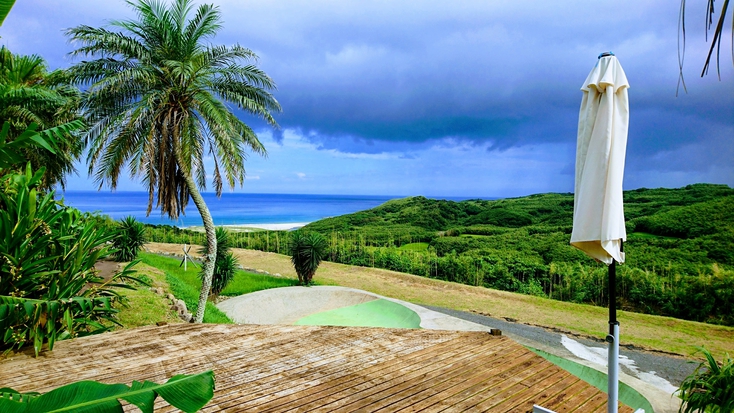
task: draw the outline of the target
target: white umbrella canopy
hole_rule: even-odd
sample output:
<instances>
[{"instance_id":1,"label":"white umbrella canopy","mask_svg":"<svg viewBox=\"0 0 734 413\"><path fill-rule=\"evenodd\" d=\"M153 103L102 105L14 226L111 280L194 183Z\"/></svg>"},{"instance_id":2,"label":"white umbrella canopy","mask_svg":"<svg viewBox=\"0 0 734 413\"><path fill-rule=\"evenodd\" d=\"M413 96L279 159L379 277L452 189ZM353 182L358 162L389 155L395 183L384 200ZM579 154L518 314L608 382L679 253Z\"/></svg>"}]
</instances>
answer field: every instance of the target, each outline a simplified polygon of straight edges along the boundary
<instances>
[{"instance_id":1,"label":"white umbrella canopy","mask_svg":"<svg viewBox=\"0 0 734 413\"><path fill-rule=\"evenodd\" d=\"M610 265L613 259L620 263L624 262L624 254L621 250L621 242L626 239L626 232L623 208L622 187L629 119L628 82L620 63L614 55L600 57L582 87L583 95L579 118L577 147L574 210L571 244L598 260Z\"/></svg>"},{"instance_id":2,"label":"white umbrella canopy","mask_svg":"<svg viewBox=\"0 0 734 413\"><path fill-rule=\"evenodd\" d=\"M609 334L605 340L609 343L608 354L608 413L617 413L618 404L619 342L619 324L616 318L616 263L625 261L622 244L626 239L626 232L623 207L623 179L629 121L628 80L616 57L611 52L601 54L595 66L582 86L583 95L578 128L573 226L571 244L597 260L606 263L609 269Z\"/></svg>"}]
</instances>

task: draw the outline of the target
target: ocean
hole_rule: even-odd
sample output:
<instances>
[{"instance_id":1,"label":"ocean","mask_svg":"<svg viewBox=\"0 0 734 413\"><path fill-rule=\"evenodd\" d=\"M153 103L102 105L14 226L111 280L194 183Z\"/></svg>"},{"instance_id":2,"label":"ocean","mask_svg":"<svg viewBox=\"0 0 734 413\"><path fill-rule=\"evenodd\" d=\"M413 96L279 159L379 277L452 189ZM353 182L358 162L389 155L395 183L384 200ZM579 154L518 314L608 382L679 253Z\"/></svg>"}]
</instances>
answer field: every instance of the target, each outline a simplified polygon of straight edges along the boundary
<instances>
[{"instance_id":1,"label":"ocean","mask_svg":"<svg viewBox=\"0 0 734 413\"><path fill-rule=\"evenodd\" d=\"M233 193L223 193L220 199L212 193L203 193L204 198L212 214L215 225L225 225L306 223L329 217L342 215L373 208L391 199L399 197L393 196L340 195L265 194ZM59 191L55 198L63 199L64 203L85 212L95 212L109 216L116 220L128 216L132 216L144 223L174 225L179 227L202 226L201 218L193 202L189 202L185 210L186 214L175 221L161 215L160 210L153 209L149 217L145 217L148 199L148 192L103 191Z\"/></svg>"}]
</instances>

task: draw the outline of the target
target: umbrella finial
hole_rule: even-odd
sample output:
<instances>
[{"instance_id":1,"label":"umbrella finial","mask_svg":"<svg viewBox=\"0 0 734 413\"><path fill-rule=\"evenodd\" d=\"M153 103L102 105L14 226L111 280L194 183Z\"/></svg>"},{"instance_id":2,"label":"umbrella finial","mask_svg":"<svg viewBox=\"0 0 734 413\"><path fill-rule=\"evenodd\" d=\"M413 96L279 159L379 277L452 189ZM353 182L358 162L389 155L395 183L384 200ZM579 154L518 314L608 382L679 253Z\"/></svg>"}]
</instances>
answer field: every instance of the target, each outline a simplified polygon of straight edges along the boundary
<instances>
[{"instance_id":1,"label":"umbrella finial","mask_svg":"<svg viewBox=\"0 0 734 413\"><path fill-rule=\"evenodd\" d=\"M607 52L601 52L603 53L599 54L598 59L601 59L602 57L611 56L615 56L615 54L613 52L609 51Z\"/></svg>"}]
</instances>

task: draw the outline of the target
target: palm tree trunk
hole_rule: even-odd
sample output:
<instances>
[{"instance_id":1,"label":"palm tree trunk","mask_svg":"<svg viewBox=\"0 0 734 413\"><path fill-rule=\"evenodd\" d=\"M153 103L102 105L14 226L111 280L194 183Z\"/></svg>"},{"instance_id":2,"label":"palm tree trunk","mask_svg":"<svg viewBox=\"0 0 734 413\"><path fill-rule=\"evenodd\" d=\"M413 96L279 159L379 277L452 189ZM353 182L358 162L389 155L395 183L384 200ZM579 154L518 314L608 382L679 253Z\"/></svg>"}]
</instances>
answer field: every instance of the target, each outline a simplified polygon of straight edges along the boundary
<instances>
[{"instance_id":1,"label":"palm tree trunk","mask_svg":"<svg viewBox=\"0 0 734 413\"><path fill-rule=\"evenodd\" d=\"M199 299L197 311L194 318L194 322L198 323L202 323L208 298L212 283L217 247L215 228L212 217L207 206L192 177L188 174L184 174L186 183L191 197L199 212L202 218L207 240L208 248L203 265L204 276L202 282L202 286Z\"/></svg>"}]
</instances>

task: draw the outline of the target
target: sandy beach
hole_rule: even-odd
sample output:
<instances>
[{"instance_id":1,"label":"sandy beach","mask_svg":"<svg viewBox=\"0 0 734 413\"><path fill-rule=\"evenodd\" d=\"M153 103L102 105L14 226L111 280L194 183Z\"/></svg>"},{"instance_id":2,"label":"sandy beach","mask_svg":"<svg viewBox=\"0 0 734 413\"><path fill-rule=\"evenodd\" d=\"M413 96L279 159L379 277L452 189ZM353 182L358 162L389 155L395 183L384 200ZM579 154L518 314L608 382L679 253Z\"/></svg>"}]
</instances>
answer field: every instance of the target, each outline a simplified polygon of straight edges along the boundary
<instances>
[{"instance_id":1,"label":"sandy beach","mask_svg":"<svg viewBox=\"0 0 734 413\"><path fill-rule=\"evenodd\" d=\"M291 230L296 230L310 223L311 222L300 222L298 223L268 223L248 224L250 223L243 224L221 225L231 231L236 232L252 232L266 230L276 231ZM195 231L204 231L203 226L192 226L186 228Z\"/></svg>"}]
</instances>

